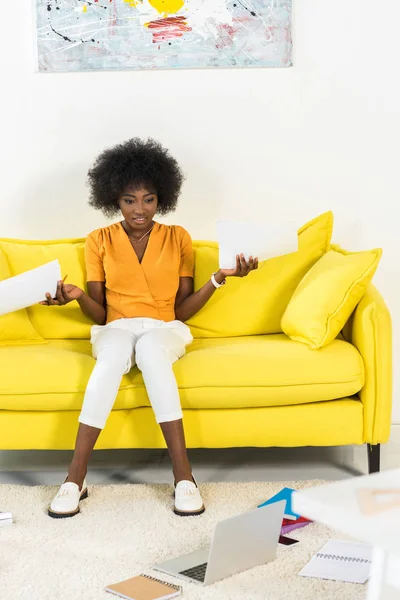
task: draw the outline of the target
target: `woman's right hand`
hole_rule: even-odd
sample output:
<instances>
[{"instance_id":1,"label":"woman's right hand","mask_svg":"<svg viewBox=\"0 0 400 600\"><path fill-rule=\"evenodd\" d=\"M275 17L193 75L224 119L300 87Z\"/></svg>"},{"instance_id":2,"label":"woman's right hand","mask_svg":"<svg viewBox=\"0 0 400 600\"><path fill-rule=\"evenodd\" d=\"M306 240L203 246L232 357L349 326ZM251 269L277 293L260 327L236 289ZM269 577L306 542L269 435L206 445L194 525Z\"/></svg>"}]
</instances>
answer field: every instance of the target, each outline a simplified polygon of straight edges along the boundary
<instances>
[{"instance_id":1,"label":"woman's right hand","mask_svg":"<svg viewBox=\"0 0 400 600\"><path fill-rule=\"evenodd\" d=\"M39 303L42 305L50 306L53 305L60 306L65 305L72 301L77 300L81 297L84 293L82 289L72 284L65 284L62 280L57 283L56 297L54 298L51 297L50 293L46 293L46 300Z\"/></svg>"}]
</instances>

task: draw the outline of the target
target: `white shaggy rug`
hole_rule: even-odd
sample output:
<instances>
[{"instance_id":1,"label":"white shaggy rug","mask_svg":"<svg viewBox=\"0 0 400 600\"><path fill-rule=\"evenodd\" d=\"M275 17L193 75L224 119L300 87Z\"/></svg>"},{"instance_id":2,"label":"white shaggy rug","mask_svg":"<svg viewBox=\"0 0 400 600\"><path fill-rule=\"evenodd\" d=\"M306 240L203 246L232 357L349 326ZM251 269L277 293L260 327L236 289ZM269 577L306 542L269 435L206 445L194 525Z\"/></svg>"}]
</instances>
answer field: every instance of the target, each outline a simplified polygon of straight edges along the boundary
<instances>
[{"instance_id":1,"label":"white shaggy rug","mask_svg":"<svg viewBox=\"0 0 400 600\"><path fill-rule=\"evenodd\" d=\"M178 518L172 511L172 486L131 484L106 486L89 486L89 498L81 503L81 513L73 518L57 520L47 517L46 508L58 488L47 486L26 486L0 485L0 506L2 511L12 511L15 523L0 528L0 596L2 600L110 600L117 597L103 591L105 586L144 572L183 586L183 598L197 600L356 600L366 598L366 586L298 577L298 573L312 555L331 537L342 538L347 537L315 523L289 534L300 540L300 544L287 548L279 546L276 560L207 587L181 581L151 570L151 564L190 551L208 543L213 529L218 520L252 509L286 485L298 489L322 483L321 481L303 482L241 483L214 483L200 485L207 510L202 516Z\"/></svg>"}]
</instances>

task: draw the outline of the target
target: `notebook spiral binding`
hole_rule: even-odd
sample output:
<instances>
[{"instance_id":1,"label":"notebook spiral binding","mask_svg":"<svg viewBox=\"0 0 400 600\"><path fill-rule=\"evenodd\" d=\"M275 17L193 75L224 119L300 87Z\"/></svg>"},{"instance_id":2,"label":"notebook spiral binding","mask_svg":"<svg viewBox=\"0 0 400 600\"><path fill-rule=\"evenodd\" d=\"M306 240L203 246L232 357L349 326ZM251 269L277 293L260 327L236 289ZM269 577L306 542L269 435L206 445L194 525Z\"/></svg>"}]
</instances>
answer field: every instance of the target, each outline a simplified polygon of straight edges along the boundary
<instances>
[{"instance_id":1,"label":"notebook spiral binding","mask_svg":"<svg viewBox=\"0 0 400 600\"><path fill-rule=\"evenodd\" d=\"M159 579L146 574L142 574L142 576L152 581L162 584L171 588L176 591L182 591L182 587L178 585L172 584L168 582L163 581Z\"/></svg>"},{"instance_id":2,"label":"notebook spiral binding","mask_svg":"<svg viewBox=\"0 0 400 600\"><path fill-rule=\"evenodd\" d=\"M367 559L359 558L348 557L344 556L328 554L321 553L317 553L317 557L332 560L336 560L359 563L371 563L371 561Z\"/></svg>"}]
</instances>

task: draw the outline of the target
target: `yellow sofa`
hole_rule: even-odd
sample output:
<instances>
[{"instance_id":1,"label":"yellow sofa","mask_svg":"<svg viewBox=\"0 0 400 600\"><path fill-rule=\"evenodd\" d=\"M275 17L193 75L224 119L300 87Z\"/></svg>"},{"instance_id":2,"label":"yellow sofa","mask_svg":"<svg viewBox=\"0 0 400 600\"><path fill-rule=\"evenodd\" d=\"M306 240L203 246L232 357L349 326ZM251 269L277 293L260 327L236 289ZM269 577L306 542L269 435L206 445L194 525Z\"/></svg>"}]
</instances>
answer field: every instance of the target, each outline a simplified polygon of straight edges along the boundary
<instances>
[{"instance_id":1,"label":"yellow sofa","mask_svg":"<svg viewBox=\"0 0 400 600\"><path fill-rule=\"evenodd\" d=\"M280 331L279 319L303 274L330 245L326 219L323 245L312 247L309 266L304 261L297 270L289 268L288 257L266 262L265 271L231 283L230 309L223 298L224 290L217 290L210 305L204 311L204 326L202 330L202 311L189 324L196 337L186 354L174 367L180 391L188 448L296 446L326 446L368 443L369 471L379 470L379 444L388 441L391 421L391 319L383 299L371 284L340 336L321 350L311 350L301 343L292 341ZM30 307L23 316L37 335L10 341L0 341L0 449L73 449L85 387L94 364L89 339L90 323L81 313L76 302L63 307ZM140 372L135 366L122 380L116 403L95 448L165 448L161 431L155 421ZM84 239L41 242L2 239L0 243L0 280L58 257L69 282L85 286ZM208 242L196 242L196 289L202 284L217 260L217 246ZM262 324L262 334L256 328L257 311L262 309L262 294L267 284L279 289L279 315L271 305L268 310L272 320ZM220 311L222 328L232 321L233 334L210 331L210 310ZM299 233L299 257L305 243L310 251L311 235L308 223ZM238 335L241 326L240 307L250 315L249 335ZM272 272L286 275L288 286L270 281ZM7 315L0 318L0 330L4 331ZM9 274L1 274L1 256ZM223 318L230 310L232 314L226 325Z\"/></svg>"}]
</instances>

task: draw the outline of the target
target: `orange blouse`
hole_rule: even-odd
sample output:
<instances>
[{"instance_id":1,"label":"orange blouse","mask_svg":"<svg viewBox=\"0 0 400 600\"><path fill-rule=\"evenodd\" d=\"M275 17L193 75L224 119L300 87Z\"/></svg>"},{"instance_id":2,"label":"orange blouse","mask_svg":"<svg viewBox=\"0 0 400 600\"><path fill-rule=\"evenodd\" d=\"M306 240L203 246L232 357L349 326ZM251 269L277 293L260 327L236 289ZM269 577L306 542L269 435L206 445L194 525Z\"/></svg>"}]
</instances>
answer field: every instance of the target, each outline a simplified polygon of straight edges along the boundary
<instances>
[{"instance_id":1,"label":"orange blouse","mask_svg":"<svg viewBox=\"0 0 400 600\"><path fill-rule=\"evenodd\" d=\"M179 285L179 278L185 276L194 277L194 262L191 236L185 229L179 226L171 226L155 223L149 237L148 243L141 264L120 221L106 227L98 229L89 234L86 241L85 253L87 281L98 281L105 282L107 311L107 323L121 318L148 317L168 321L175 320L174 304Z\"/></svg>"}]
</instances>

